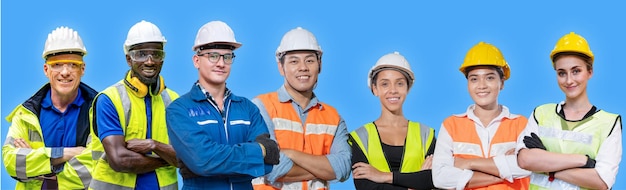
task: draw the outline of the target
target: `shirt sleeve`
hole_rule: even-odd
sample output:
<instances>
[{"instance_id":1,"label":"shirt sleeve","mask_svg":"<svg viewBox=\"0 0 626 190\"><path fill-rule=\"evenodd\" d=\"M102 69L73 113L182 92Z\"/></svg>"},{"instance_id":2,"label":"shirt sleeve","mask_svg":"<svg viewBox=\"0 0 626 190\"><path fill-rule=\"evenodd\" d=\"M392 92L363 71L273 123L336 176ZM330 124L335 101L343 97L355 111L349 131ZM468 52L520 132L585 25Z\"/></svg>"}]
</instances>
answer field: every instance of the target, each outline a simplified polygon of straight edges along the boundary
<instances>
[{"instance_id":1,"label":"shirt sleeve","mask_svg":"<svg viewBox=\"0 0 626 190\"><path fill-rule=\"evenodd\" d=\"M330 154L326 155L329 162L335 173L336 178L329 182L342 182L348 179L350 175L350 171L351 165L350 166L351 153L351 149L348 143L348 134L347 127L344 120L340 119L339 125L334 137L330 150Z\"/></svg>"},{"instance_id":2,"label":"shirt sleeve","mask_svg":"<svg viewBox=\"0 0 626 190\"><path fill-rule=\"evenodd\" d=\"M281 152L280 155L279 164L274 166L271 172L266 175L266 180L276 186L280 186L277 181L280 178L287 174L293 166L293 161ZM274 125L270 118L266 108L263 104L258 98L254 98L252 101L258 108L260 113L264 120L270 134L271 139L276 140L275 136Z\"/></svg>"},{"instance_id":3,"label":"shirt sleeve","mask_svg":"<svg viewBox=\"0 0 626 190\"><path fill-rule=\"evenodd\" d=\"M227 175L231 176L246 175L254 177L258 177L264 175L266 170L266 165L263 160L262 152L259 144L255 142L251 143L226 144L222 144L212 138L211 132L199 126L192 116L187 114L187 108L182 101L192 101L179 98L167 107L166 112L166 117L170 142L177 153L177 157L195 174L203 176L212 176Z\"/></svg>"},{"instance_id":4,"label":"shirt sleeve","mask_svg":"<svg viewBox=\"0 0 626 190\"><path fill-rule=\"evenodd\" d=\"M411 173L407 173L393 172L393 184L405 187L409 187L413 189L433 189L435 188L432 182L432 170L429 169Z\"/></svg>"},{"instance_id":5,"label":"shirt sleeve","mask_svg":"<svg viewBox=\"0 0 626 190\"><path fill-rule=\"evenodd\" d=\"M527 148L524 143L523 140L525 136L531 136L531 133L538 133L538 124L534 116L534 112L531 113L526 126L522 133L518 136L516 149L515 154L516 155L520 152L518 151L524 148Z\"/></svg>"},{"instance_id":6,"label":"shirt sleeve","mask_svg":"<svg viewBox=\"0 0 626 190\"><path fill-rule=\"evenodd\" d=\"M492 158L497 168L499 173L499 177L509 182L513 182L513 180L526 177L532 173L530 171L520 168L517 161L517 154L512 155L497 155ZM517 141L523 140L525 134L525 130L521 130L523 131L518 135ZM519 143L516 143L516 151L518 147ZM528 125L528 122L525 124ZM534 118L533 120L532 122L534 122Z\"/></svg>"},{"instance_id":7,"label":"shirt sleeve","mask_svg":"<svg viewBox=\"0 0 626 190\"><path fill-rule=\"evenodd\" d=\"M442 124L438 135L438 139L436 143L435 152L433 157L432 172L432 176L433 182L435 187L443 189L463 189L469 181L473 175L473 171L454 167L453 146L453 142L451 137L445 128L446 127Z\"/></svg>"},{"instance_id":8,"label":"shirt sleeve","mask_svg":"<svg viewBox=\"0 0 626 190\"><path fill-rule=\"evenodd\" d=\"M63 157L64 147L52 147L51 150L51 154L50 158L54 159Z\"/></svg>"},{"instance_id":9,"label":"shirt sleeve","mask_svg":"<svg viewBox=\"0 0 626 190\"><path fill-rule=\"evenodd\" d=\"M256 137L262 134L269 134L269 132L265 122L257 106L256 106L250 101L246 99L246 109L250 110L249 114L251 119L250 131L248 133L248 137L247 142L257 143L256 141ZM273 165L269 164L265 164L265 170L264 175L272 171L273 169Z\"/></svg>"},{"instance_id":10,"label":"shirt sleeve","mask_svg":"<svg viewBox=\"0 0 626 190\"><path fill-rule=\"evenodd\" d=\"M93 107L94 113L95 111L93 118L99 139L103 139L111 135L124 135L124 134L117 111L113 103L109 97L104 94L100 94L95 101L95 106Z\"/></svg>"},{"instance_id":11,"label":"shirt sleeve","mask_svg":"<svg viewBox=\"0 0 626 190\"><path fill-rule=\"evenodd\" d=\"M494 162L498 170L500 175L499 177L506 180L506 181L511 182L515 179L523 178L528 176L532 173L531 172L520 168L517 162L517 155L500 155L493 157Z\"/></svg>"},{"instance_id":12,"label":"shirt sleeve","mask_svg":"<svg viewBox=\"0 0 626 190\"><path fill-rule=\"evenodd\" d=\"M620 161L622 157L622 132L621 117L618 117L614 125L613 130L607 138L601 145L597 155L596 156L596 164L595 169L601 178L607 185L610 189L614 185L616 178Z\"/></svg>"}]
</instances>

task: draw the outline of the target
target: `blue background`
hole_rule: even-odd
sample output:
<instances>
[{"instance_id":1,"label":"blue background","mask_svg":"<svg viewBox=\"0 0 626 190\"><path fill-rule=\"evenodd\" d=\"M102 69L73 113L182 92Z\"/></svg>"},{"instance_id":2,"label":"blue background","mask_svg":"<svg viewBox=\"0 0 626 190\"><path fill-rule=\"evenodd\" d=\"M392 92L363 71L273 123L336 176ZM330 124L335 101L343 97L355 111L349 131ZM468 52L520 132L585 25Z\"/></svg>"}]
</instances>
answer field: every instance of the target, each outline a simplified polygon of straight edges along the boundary
<instances>
[{"instance_id":1,"label":"blue background","mask_svg":"<svg viewBox=\"0 0 626 190\"><path fill-rule=\"evenodd\" d=\"M276 90L283 82L275 62L274 53L283 34L299 25L315 34L324 51L322 72L315 92L321 100L337 108L347 123L349 132L380 115L380 101L371 94L366 84L368 71L381 55L398 51L408 59L416 76L415 85L411 90L404 105L404 113L407 118L424 123L438 130L443 119L451 114L463 112L472 101L467 92L466 81L458 69L467 51L480 40L494 44L502 51L512 70L512 77L506 82L498 103L508 106L512 112L528 116L535 106L545 103L563 101L564 96L557 86L555 74L548 55L561 35L574 31L588 40L595 55L594 74L587 87L591 102L600 108L618 114L626 113L626 100L624 96L624 78L620 76L626 69L623 59L626 41L625 34L626 3L615 1L516 1L361 1L351 2L322 0L314 1L101 1L2 1L1 10L1 116L6 117L14 107L21 103L48 81L43 72L41 53L48 33L59 26L68 26L78 31L90 53L85 57L87 74L81 79L99 91L121 79L128 67L125 61L122 46L129 27L143 19L158 25L168 41L165 47L167 56L162 73L168 87L182 94L188 91L198 77L191 60L192 54L191 48L197 31L203 24L212 20L221 20L230 25L242 47L236 51L237 55L227 86L236 94L251 98L259 94ZM15 183L1 167L2 189L12 189ZM624 172L620 171L614 189L626 189ZM353 189L352 179L331 186L335 189ZM2 138L4 142L9 122L2 121Z\"/></svg>"}]
</instances>

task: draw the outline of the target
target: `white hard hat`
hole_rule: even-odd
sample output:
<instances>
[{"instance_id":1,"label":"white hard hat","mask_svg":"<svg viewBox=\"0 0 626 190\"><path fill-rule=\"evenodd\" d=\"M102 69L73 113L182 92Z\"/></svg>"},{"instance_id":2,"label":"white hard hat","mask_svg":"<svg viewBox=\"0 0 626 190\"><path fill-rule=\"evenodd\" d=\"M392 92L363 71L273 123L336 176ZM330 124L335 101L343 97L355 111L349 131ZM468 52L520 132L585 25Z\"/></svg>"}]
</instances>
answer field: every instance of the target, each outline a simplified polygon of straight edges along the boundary
<instances>
[{"instance_id":1,"label":"white hard hat","mask_svg":"<svg viewBox=\"0 0 626 190\"><path fill-rule=\"evenodd\" d=\"M44 50L42 54L43 60L49 55L62 52L79 52L83 54L83 56L87 54L87 51L84 45L82 40L76 31L70 28L62 26L55 29L49 34L45 43Z\"/></svg>"},{"instance_id":2,"label":"white hard hat","mask_svg":"<svg viewBox=\"0 0 626 190\"><path fill-rule=\"evenodd\" d=\"M128 52L132 46L137 44L151 42L157 42L161 43L165 46L166 40L162 34L159 28L155 25L153 23L142 20L131 27L128 32L126 40L124 44L124 53L128 55Z\"/></svg>"},{"instance_id":3,"label":"white hard hat","mask_svg":"<svg viewBox=\"0 0 626 190\"><path fill-rule=\"evenodd\" d=\"M276 51L276 58L278 62L281 57L286 53L290 51L299 50L309 50L316 51L321 58L323 52L317 41L315 37L312 33L307 30L300 27L291 30L284 35Z\"/></svg>"},{"instance_id":4,"label":"white hard hat","mask_svg":"<svg viewBox=\"0 0 626 190\"><path fill-rule=\"evenodd\" d=\"M405 72L408 76L409 88L413 83L415 78L413 73L407 60L398 52L394 52L385 55L378 59L376 63L370 70L368 73L368 87L371 89L372 78L379 72L386 69L396 69Z\"/></svg>"},{"instance_id":5,"label":"white hard hat","mask_svg":"<svg viewBox=\"0 0 626 190\"><path fill-rule=\"evenodd\" d=\"M234 48L233 50L238 48L243 45L236 41L234 33L232 29L225 23L221 21L212 21L205 24L198 30L197 34L192 50L195 51L199 47L208 44L214 43L221 44L225 44L233 46Z\"/></svg>"}]
</instances>

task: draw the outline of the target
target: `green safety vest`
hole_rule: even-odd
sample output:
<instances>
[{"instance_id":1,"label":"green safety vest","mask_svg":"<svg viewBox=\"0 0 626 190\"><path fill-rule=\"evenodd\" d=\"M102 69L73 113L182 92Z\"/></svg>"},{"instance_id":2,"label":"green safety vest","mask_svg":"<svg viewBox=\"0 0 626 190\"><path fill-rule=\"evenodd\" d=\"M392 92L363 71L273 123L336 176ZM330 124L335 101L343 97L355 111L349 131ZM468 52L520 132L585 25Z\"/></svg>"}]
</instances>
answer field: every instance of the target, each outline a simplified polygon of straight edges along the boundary
<instances>
[{"instance_id":1,"label":"green safety vest","mask_svg":"<svg viewBox=\"0 0 626 190\"><path fill-rule=\"evenodd\" d=\"M415 122L410 121L409 123L404 150L404 154L400 170L401 173L410 173L419 171L425 159L426 154L434 138L434 129L428 127ZM370 165L383 172L390 172L389 166L382 149L382 145L376 127L373 123L369 123L361 127L350 133L351 136L365 155Z\"/></svg>"},{"instance_id":2,"label":"green safety vest","mask_svg":"<svg viewBox=\"0 0 626 190\"><path fill-rule=\"evenodd\" d=\"M121 81L101 92L110 98L116 108L120 122L124 132L126 141L133 139L145 139L147 122L145 106L144 99L133 95L126 85ZM100 140L97 138L96 133L92 126L91 133L91 142L88 147L93 149L92 156L96 162L93 174L93 178L89 189L126 189L131 190L135 188L137 174L131 173L117 172L112 169L106 159L105 152ZM152 96L152 139L162 143L169 144L165 115L165 109L174 99L178 98L178 94L166 88L157 96ZM178 189L176 166L165 166L155 170L157 177L160 189ZM93 109L90 113L93 119Z\"/></svg>"},{"instance_id":3,"label":"green safety vest","mask_svg":"<svg viewBox=\"0 0 626 190\"><path fill-rule=\"evenodd\" d=\"M566 121L557 114L557 104L545 104L536 108L534 112L534 116L539 127L538 134L547 150L547 151L556 153L588 155L590 158L595 159L602 144L610 134L619 115L606 112L601 110L595 113L591 116L577 122L577 126L570 130L566 130ZM548 176L544 173L531 173L531 180L530 189L585 189L555 178L553 182L548 181Z\"/></svg>"}]
</instances>

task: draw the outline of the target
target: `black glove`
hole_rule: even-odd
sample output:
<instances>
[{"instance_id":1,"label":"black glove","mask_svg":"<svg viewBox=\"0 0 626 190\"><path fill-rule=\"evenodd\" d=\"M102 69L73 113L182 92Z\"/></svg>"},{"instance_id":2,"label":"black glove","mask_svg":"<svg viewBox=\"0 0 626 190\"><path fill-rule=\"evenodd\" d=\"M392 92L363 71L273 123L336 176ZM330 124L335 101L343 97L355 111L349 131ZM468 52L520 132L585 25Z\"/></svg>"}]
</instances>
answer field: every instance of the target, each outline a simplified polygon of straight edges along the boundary
<instances>
[{"instance_id":1,"label":"black glove","mask_svg":"<svg viewBox=\"0 0 626 190\"><path fill-rule=\"evenodd\" d=\"M591 158L587 155L584 155L587 157L587 161L585 165L579 168L595 168L596 162L596 160Z\"/></svg>"},{"instance_id":2,"label":"black glove","mask_svg":"<svg viewBox=\"0 0 626 190\"><path fill-rule=\"evenodd\" d=\"M547 150L543 144L541 140L535 133L531 133L531 136L525 136L523 140L524 143L526 147L530 149L535 148L544 149L542 150Z\"/></svg>"},{"instance_id":3,"label":"black glove","mask_svg":"<svg viewBox=\"0 0 626 190\"><path fill-rule=\"evenodd\" d=\"M279 164L279 160L280 156L279 153L280 151L276 142L268 137L270 137L270 135L266 133L264 134L258 135L255 140L265 148L265 152L264 163L268 164L275 165Z\"/></svg>"}]
</instances>

